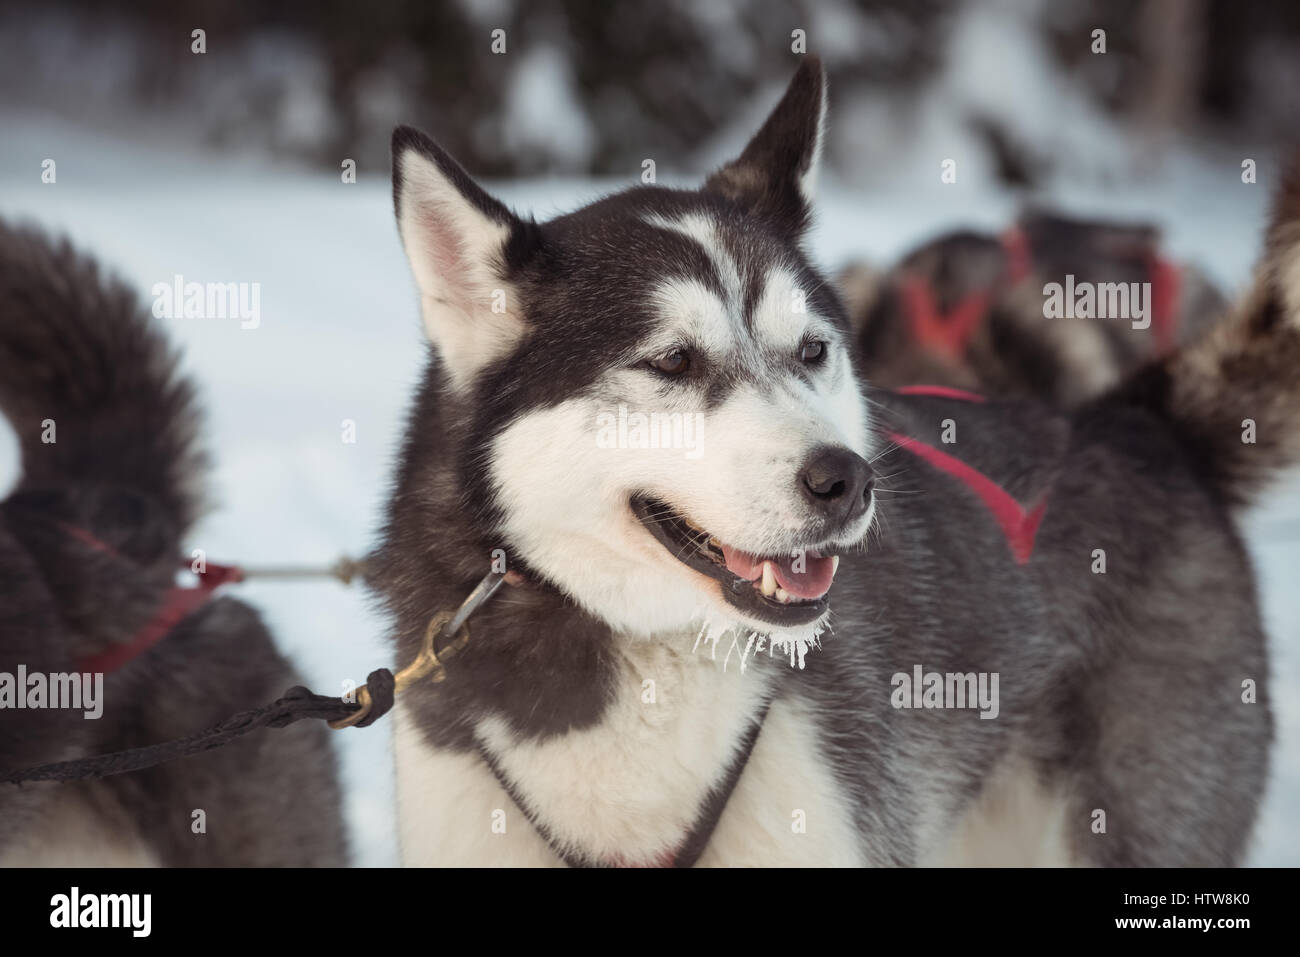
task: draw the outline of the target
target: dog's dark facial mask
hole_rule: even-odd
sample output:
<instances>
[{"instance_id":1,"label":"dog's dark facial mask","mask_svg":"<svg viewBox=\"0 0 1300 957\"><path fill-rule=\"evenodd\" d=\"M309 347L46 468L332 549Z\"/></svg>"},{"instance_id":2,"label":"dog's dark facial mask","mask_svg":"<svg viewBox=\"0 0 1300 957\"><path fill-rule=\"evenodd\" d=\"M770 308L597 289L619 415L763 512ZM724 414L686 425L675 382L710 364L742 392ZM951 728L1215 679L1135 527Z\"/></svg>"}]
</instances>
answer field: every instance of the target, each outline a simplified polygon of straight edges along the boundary
<instances>
[{"instance_id":1,"label":"dog's dark facial mask","mask_svg":"<svg viewBox=\"0 0 1300 957\"><path fill-rule=\"evenodd\" d=\"M477 186L452 159L422 134L404 127L394 135L394 191L400 233L421 294L424 326L439 355L442 380L466 438L459 450L464 497L514 556L618 631L642 635L739 626L795 642L812 638L826 617L838 555L862 542L874 513L866 412L850 360L843 307L799 247L810 216L825 105L822 68L809 60L741 156L712 175L698 192L638 186L541 225L519 218Z\"/></svg>"}]
</instances>

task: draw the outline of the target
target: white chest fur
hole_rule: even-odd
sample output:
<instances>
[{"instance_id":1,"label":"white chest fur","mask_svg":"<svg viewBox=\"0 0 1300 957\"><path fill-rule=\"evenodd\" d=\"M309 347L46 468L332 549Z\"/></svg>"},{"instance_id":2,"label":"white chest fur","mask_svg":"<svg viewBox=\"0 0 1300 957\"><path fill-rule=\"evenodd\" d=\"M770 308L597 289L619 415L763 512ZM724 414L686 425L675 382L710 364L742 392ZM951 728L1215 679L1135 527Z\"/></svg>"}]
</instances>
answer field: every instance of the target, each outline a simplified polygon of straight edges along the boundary
<instances>
[{"instance_id":1,"label":"white chest fur","mask_svg":"<svg viewBox=\"0 0 1300 957\"><path fill-rule=\"evenodd\" d=\"M754 662L743 675L733 660L727 669L703 651L692 655L689 640L682 649L661 641L622 644L615 697L599 725L539 742L517 740L499 718L481 721L477 735L530 809L555 838L608 862L652 864L675 850L690 831L711 787L721 781L766 693L766 662ZM773 704L755 748L700 865L858 864L850 816L818 749L814 726L805 710L784 700ZM395 740L400 833L404 863L415 865L559 865L558 859L479 756L436 751L424 742L409 714L398 708Z\"/></svg>"}]
</instances>

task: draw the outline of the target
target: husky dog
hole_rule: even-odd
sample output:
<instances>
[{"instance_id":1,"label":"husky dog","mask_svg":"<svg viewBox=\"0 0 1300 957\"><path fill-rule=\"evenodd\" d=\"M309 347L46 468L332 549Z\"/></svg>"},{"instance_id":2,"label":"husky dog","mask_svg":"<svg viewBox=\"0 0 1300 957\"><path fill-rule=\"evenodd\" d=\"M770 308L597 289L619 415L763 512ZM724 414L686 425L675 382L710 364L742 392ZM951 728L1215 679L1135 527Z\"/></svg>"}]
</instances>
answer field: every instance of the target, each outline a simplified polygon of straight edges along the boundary
<instances>
[{"instance_id":1,"label":"husky dog","mask_svg":"<svg viewBox=\"0 0 1300 957\"><path fill-rule=\"evenodd\" d=\"M393 138L395 211L433 349L413 409L371 581L394 618L398 664L412 661L433 615L457 607L488 570L505 561L515 580L476 613L443 681L416 683L395 708L399 830L404 861L424 865L793 865L932 864L1227 865L1242 860L1266 776L1271 731L1265 647L1248 559L1228 511L1300 451L1300 182L1290 181L1256 294L1198 350L1178 353L1068 416L1028 402L977 402L949 390L895 395L859 381L845 309L802 247L812 208L826 101L821 65L809 59L743 153L691 192L641 185L542 224L512 214L422 133L399 127ZM1242 444L1242 419L1254 419L1258 441Z\"/></svg>"},{"instance_id":2,"label":"husky dog","mask_svg":"<svg viewBox=\"0 0 1300 957\"><path fill-rule=\"evenodd\" d=\"M1207 276L1190 264L1175 265L1160 255L1158 230L1148 225L1083 220L1041 210L1030 210L1000 236L967 231L948 233L913 250L885 275L860 262L843 268L837 278L857 337L859 369L875 384L889 386L925 383L975 390L992 396L1037 398L1066 407L1097 396L1146 361L1195 338L1223 314L1227 304ZM1047 318L1044 289L1069 282L1107 288L1121 282L1130 290L1147 284L1142 301L1147 314L1142 320Z\"/></svg>"},{"instance_id":3,"label":"husky dog","mask_svg":"<svg viewBox=\"0 0 1300 957\"><path fill-rule=\"evenodd\" d=\"M0 681L8 679L10 696L0 711L0 769L9 770L144 746L207 729L237 712L266 704L299 680L252 608L230 597L215 598L183 618L155 644L124 662L124 654L154 622L172 587L183 538L198 516L206 461L195 441L197 412L192 386L175 371L175 357L129 288L103 278L93 262L31 230L0 225L0 408L16 431L22 458L22 479L0 506ZM303 723L135 773L89 782L0 786L0 865L328 865L345 863L346 849L335 764L325 727ZM16 676L74 675L105 671L95 709L15 708Z\"/></svg>"}]
</instances>

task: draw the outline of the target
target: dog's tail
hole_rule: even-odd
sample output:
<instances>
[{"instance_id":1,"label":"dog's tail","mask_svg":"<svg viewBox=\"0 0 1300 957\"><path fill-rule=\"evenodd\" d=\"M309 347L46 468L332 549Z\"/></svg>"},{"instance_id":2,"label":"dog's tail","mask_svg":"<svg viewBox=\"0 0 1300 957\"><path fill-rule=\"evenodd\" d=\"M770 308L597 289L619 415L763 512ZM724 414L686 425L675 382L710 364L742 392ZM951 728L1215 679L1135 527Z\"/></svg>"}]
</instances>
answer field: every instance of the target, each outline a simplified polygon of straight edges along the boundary
<instances>
[{"instance_id":1,"label":"dog's tail","mask_svg":"<svg viewBox=\"0 0 1300 957\"><path fill-rule=\"evenodd\" d=\"M41 494L104 487L148 502L150 510L162 516L176 544L193 523L202 505L196 476L204 472L195 439L197 420L192 386L176 372L175 355L132 290L102 275L95 262L76 253L66 241L53 243L35 229L11 227L0 221L0 409L18 434L23 471L17 491Z\"/></svg>"},{"instance_id":2,"label":"dog's tail","mask_svg":"<svg viewBox=\"0 0 1300 957\"><path fill-rule=\"evenodd\" d=\"M1198 339L1138 373L1119 389L1119 398L1149 407L1172 423L1200 468L1227 503L1245 505L1283 469L1300 461L1300 157L1298 153L1291 162L1275 200L1264 253L1249 291L1224 319Z\"/></svg>"}]
</instances>

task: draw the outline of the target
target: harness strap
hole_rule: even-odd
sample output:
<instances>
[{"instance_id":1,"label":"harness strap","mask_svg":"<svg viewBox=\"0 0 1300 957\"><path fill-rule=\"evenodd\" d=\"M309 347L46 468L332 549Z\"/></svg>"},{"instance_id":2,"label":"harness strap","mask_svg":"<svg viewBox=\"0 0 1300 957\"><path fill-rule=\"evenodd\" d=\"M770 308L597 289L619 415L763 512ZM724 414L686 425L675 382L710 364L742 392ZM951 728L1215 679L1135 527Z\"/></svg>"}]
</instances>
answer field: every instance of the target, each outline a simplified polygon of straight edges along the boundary
<instances>
[{"instance_id":1,"label":"harness strap","mask_svg":"<svg viewBox=\"0 0 1300 957\"><path fill-rule=\"evenodd\" d=\"M671 866L679 868L693 867L705 850L728 802L747 766L766 719L770 706L770 700L765 702L742 742L741 749L729 767L721 784L711 791L690 834L679 850Z\"/></svg>"},{"instance_id":2,"label":"harness strap","mask_svg":"<svg viewBox=\"0 0 1300 957\"><path fill-rule=\"evenodd\" d=\"M911 337L917 344L949 361L960 363L964 359L971 341L992 305L995 290L987 289L974 292L960 300L946 313L940 313L932 287L921 277L908 275L900 279L900 293ZM1000 239L1006 260L1006 278L1012 286L1031 276L1033 267L1032 250L1026 234L1019 226L1011 226L1001 234Z\"/></svg>"},{"instance_id":3,"label":"harness strap","mask_svg":"<svg viewBox=\"0 0 1300 957\"><path fill-rule=\"evenodd\" d=\"M100 652L82 658L75 665L80 672L111 674L147 651L169 634L181 621L211 599L215 590L223 585L242 581L245 573L237 566L210 563L198 574L198 585L193 587L175 586L169 589L160 607L130 641L114 644ZM58 520L56 525L68 535L94 550L124 561L132 561L127 556L86 529ZM179 568L190 569L189 562L181 561Z\"/></svg>"},{"instance_id":4,"label":"harness strap","mask_svg":"<svg viewBox=\"0 0 1300 957\"><path fill-rule=\"evenodd\" d=\"M890 430L887 437L899 447L914 454L934 467L957 479L974 492L993 515L1007 540L1017 564L1026 564L1031 558L1038 530L1044 516L1048 501L1046 495L1032 509L1026 509L1001 486L972 466L921 440ZM916 395L980 403L987 400L978 394L940 386L909 386L895 390L898 394Z\"/></svg>"},{"instance_id":5,"label":"harness strap","mask_svg":"<svg viewBox=\"0 0 1300 957\"><path fill-rule=\"evenodd\" d=\"M1152 254L1148 260L1148 273L1151 278L1151 296L1152 322L1157 348L1161 354L1171 351L1177 344L1182 273L1178 267L1157 254Z\"/></svg>"},{"instance_id":6,"label":"harness strap","mask_svg":"<svg viewBox=\"0 0 1300 957\"><path fill-rule=\"evenodd\" d=\"M688 835L675 851L666 852L658 861L651 865L628 864L620 860L608 863L598 862L572 850L569 845L557 840L551 831L534 813L526 799L505 773L494 755L480 741L479 754L513 802L554 853L571 868L610 867L692 868L696 864L709 843L723 812L747 765L760 734L770 707L769 700L763 705L741 742L740 750L727 769L722 781L709 792Z\"/></svg>"},{"instance_id":7,"label":"harness strap","mask_svg":"<svg viewBox=\"0 0 1300 957\"><path fill-rule=\"evenodd\" d=\"M93 673L112 673L151 648L169 634L184 619L211 599L215 590L222 585L242 580L242 573L239 567L211 564L205 572L199 575L199 584L195 587L174 586L170 589L158 611L141 628L132 640L112 646L97 654L86 657L77 662L78 671Z\"/></svg>"},{"instance_id":8,"label":"harness strap","mask_svg":"<svg viewBox=\"0 0 1300 957\"><path fill-rule=\"evenodd\" d=\"M901 281L900 288L912 338L921 346L952 361L961 361L991 302L991 294L987 291L976 292L962 299L948 313L940 313L936 299L928 284L916 276L906 276Z\"/></svg>"},{"instance_id":9,"label":"harness strap","mask_svg":"<svg viewBox=\"0 0 1300 957\"><path fill-rule=\"evenodd\" d=\"M946 398L977 403L984 403L988 400L982 395L964 390L946 386L928 385L913 385L900 387L894 390L898 394Z\"/></svg>"}]
</instances>

